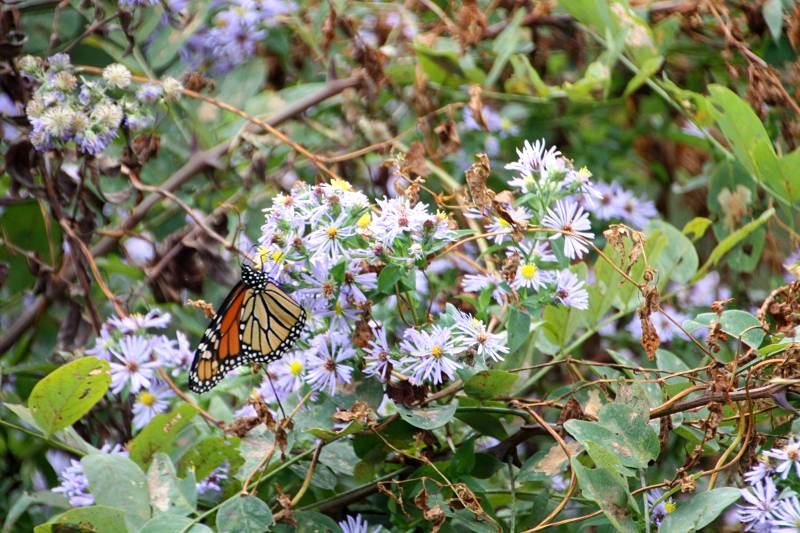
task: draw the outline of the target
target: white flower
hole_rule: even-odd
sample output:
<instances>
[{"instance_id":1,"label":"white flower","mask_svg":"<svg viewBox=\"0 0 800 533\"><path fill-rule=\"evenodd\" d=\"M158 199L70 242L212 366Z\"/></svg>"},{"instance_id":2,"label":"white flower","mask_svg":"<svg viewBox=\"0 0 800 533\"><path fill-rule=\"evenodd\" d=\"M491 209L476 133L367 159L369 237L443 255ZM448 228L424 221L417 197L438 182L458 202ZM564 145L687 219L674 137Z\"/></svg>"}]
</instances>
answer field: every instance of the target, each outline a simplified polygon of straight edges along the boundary
<instances>
[{"instance_id":1,"label":"white flower","mask_svg":"<svg viewBox=\"0 0 800 533\"><path fill-rule=\"evenodd\" d=\"M114 63L106 67L103 71L103 78L112 86L118 88L123 89L129 86L131 82L131 73L126 67L118 63Z\"/></svg>"},{"instance_id":2,"label":"white flower","mask_svg":"<svg viewBox=\"0 0 800 533\"><path fill-rule=\"evenodd\" d=\"M769 521L772 527L771 533L800 533L800 503L796 495L791 496L780 500L777 507L773 511L773 519Z\"/></svg>"},{"instance_id":3,"label":"white flower","mask_svg":"<svg viewBox=\"0 0 800 533\"><path fill-rule=\"evenodd\" d=\"M308 247L312 252L315 257L325 257L333 264L337 263L341 258L345 256L344 240L354 235L354 229L353 225L346 222L347 214L343 211L335 220L328 217L321 221L319 228L309 234L307 240Z\"/></svg>"},{"instance_id":4,"label":"white flower","mask_svg":"<svg viewBox=\"0 0 800 533\"><path fill-rule=\"evenodd\" d=\"M149 389L140 391L134 404L132 410L134 416L133 423L133 427L138 430L143 428L158 414L165 412L169 406L167 399L175 395L167 385L155 380Z\"/></svg>"},{"instance_id":5,"label":"white flower","mask_svg":"<svg viewBox=\"0 0 800 533\"><path fill-rule=\"evenodd\" d=\"M364 359L366 365L364 369L364 374L368 376L373 376L383 382L388 381L391 367L398 366L399 362L392 357L391 350L386 337L386 330L383 325L372 321L370 324L374 337L363 351L368 355Z\"/></svg>"},{"instance_id":6,"label":"white flower","mask_svg":"<svg viewBox=\"0 0 800 533\"><path fill-rule=\"evenodd\" d=\"M552 281L552 273L541 269L533 261L521 263L518 267L512 285L516 290L524 287L532 289L536 291L545 286Z\"/></svg>"},{"instance_id":7,"label":"white flower","mask_svg":"<svg viewBox=\"0 0 800 533\"><path fill-rule=\"evenodd\" d=\"M518 161L505 165L505 169L518 171L523 176L531 176L544 170L548 162L559 158L561 155L555 146L546 149L546 144L544 139L539 139L532 144L527 140L524 141L522 150L516 149ZM533 190L520 185L518 185L525 193L533 192Z\"/></svg>"},{"instance_id":8,"label":"white flower","mask_svg":"<svg viewBox=\"0 0 800 533\"><path fill-rule=\"evenodd\" d=\"M560 272L557 277L557 284L555 298L566 306L584 310L589 308L589 295L587 291L584 287L585 283L569 270L565 269Z\"/></svg>"},{"instance_id":9,"label":"white flower","mask_svg":"<svg viewBox=\"0 0 800 533\"><path fill-rule=\"evenodd\" d=\"M115 327L122 333L132 333L142 329L157 328L163 328L167 326L171 319L170 313L163 313L158 309L152 309L144 315L137 313L132 313L128 316L123 318L112 317L107 321L108 325Z\"/></svg>"},{"instance_id":10,"label":"white flower","mask_svg":"<svg viewBox=\"0 0 800 533\"><path fill-rule=\"evenodd\" d=\"M401 361L405 373L411 374L410 382L418 386L427 380L436 385L442 383L446 375L451 381L455 376L455 371L462 367L461 363L451 358L456 353L461 351L461 347L457 344L457 340L450 329L434 325L430 333L410 328L405 331L404 340L401 344L401 350L407 354Z\"/></svg>"},{"instance_id":11,"label":"white flower","mask_svg":"<svg viewBox=\"0 0 800 533\"><path fill-rule=\"evenodd\" d=\"M455 331L464 335L463 343L469 348L475 349L476 353L488 360L497 361L502 361L504 357L509 351L506 345L504 334L495 334L488 332L484 323L471 315L456 309L456 314L454 327Z\"/></svg>"},{"instance_id":12,"label":"white flower","mask_svg":"<svg viewBox=\"0 0 800 533\"><path fill-rule=\"evenodd\" d=\"M405 234L414 234L420 231L421 227L429 217L426 204L420 202L412 205L407 197L403 196L398 198L377 200L381 212L373 219L370 225L370 229L375 236L381 240L385 246L390 247L398 236Z\"/></svg>"},{"instance_id":13,"label":"white flower","mask_svg":"<svg viewBox=\"0 0 800 533\"><path fill-rule=\"evenodd\" d=\"M774 470L781 475L781 479L786 479L794 466L795 475L800 478L800 441L790 438L789 442L782 448L775 448L764 453L765 456L776 459L778 463Z\"/></svg>"},{"instance_id":14,"label":"white flower","mask_svg":"<svg viewBox=\"0 0 800 533\"><path fill-rule=\"evenodd\" d=\"M129 384L131 393L137 393L143 388L149 387L154 375L154 370L159 366L158 362L151 360L152 348L149 340L137 335L124 336L120 341L118 349L111 349L111 354L116 358L110 362L112 380L111 387L113 394L119 394L124 387Z\"/></svg>"},{"instance_id":15,"label":"white flower","mask_svg":"<svg viewBox=\"0 0 800 533\"><path fill-rule=\"evenodd\" d=\"M172 77L168 77L163 80L162 85L164 90L165 98L168 100L177 100L181 96L183 88L182 84L179 81Z\"/></svg>"},{"instance_id":16,"label":"white flower","mask_svg":"<svg viewBox=\"0 0 800 533\"><path fill-rule=\"evenodd\" d=\"M338 383L350 383L353 369L347 365L342 363L352 358L355 354L355 350L349 346L350 342L348 338L334 333L324 333L311 340L311 347L307 352L307 368L306 381L314 390L325 391L332 397L335 393Z\"/></svg>"},{"instance_id":17,"label":"white flower","mask_svg":"<svg viewBox=\"0 0 800 533\"><path fill-rule=\"evenodd\" d=\"M576 202L567 200L558 200L554 210L548 207L547 214L542 220L542 225L547 228L558 229L576 234L586 239L594 239L594 234L589 231L591 227L588 215ZM550 238L554 240L564 237L564 253L570 259L576 259L582 257L589 249L579 237L557 233Z\"/></svg>"}]
</instances>

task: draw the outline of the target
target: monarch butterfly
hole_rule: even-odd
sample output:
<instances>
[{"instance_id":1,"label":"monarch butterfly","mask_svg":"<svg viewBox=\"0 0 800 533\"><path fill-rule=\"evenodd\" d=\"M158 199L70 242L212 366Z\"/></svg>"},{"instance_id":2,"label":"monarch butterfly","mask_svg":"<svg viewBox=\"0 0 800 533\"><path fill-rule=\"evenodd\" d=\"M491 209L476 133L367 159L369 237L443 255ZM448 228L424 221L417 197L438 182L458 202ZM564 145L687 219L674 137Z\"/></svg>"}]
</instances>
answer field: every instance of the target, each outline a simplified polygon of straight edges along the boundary
<instances>
[{"instance_id":1,"label":"monarch butterfly","mask_svg":"<svg viewBox=\"0 0 800 533\"><path fill-rule=\"evenodd\" d=\"M306 311L279 287L267 274L243 264L241 281L237 283L225 299L203 335L194 356L189 375L189 388L196 393L204 393L216 385L227 372L245 363L265 364L278 359L292 346L299 336L306 322Z\"/></svg>"}]
</instances>

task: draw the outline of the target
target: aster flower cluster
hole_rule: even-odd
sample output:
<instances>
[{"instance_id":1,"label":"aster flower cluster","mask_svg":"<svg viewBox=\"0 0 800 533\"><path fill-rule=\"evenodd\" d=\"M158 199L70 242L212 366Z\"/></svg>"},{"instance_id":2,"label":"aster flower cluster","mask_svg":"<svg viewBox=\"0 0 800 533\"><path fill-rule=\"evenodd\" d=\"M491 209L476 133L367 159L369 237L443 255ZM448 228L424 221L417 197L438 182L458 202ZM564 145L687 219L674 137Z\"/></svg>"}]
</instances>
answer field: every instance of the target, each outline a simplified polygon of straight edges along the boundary
<instances>
[{"instance_id":1,"label":"aster flower cluster","mask_svg":"<svg viewBox=\"0 0 800 533\"><path fill-rule=\"evenodd\" d=\"M211 5L213 14L209 24L193 34L189 39L181 52L182 58L194 68L206 66L216 73L223 73L238 65L242 64L255 55L259 43L266 40L270 30L281 22L281 17L295 11L296 7L293 2L285 0L234 0L230 2L223 2L216 0ZM183 3L173 0L169 3L181 8Z\"/></svg>"},{"instance_id":2,"label":"aster flower cluster","mask_svg":"<svg viewBox=\"0 0 800 533\"><path fill-rule=\"evenodd\" d=\"M139 131L152 125L153 115L146 105L173 96L178 92L180 85L176 80L165 80L164 86L151 84L135 88L132 83L132 75L127 68L119 64L112 64L105 68L101 78L90 80L76 75L68 54L58 53L48 58L46 62L32 56L24 56L18 60L17 66L27 76L39 84L26 109L27 116L33 128L30 134L31 141L36 149L41 151L74 145L83 154L95 155L103 152L119 134L121 127L133 132Z\"/></svg>"},{"instance_id":3,"label":"aster flower cluster","mask_svg":"<svg viewBox=\"0 0 800 533\"><path fill-rule=\"evenodd\" d=\"M564 266L570 262L580 260L589 250L587 242L594 238L590 218L585 206L594 206L600 195L586 167L577 170L555 147L547 147L543 139L532 143L525 141L522 148L517 150L518 160L506 165L506 169L515 171L516 176L508 182L521 194L515 205L505 207L504 213L491 210L472 212L470 216L482 219L495 245L505 245L506 267L503 272L470 273L463 276L462 285L464 291L478 293L489 289L495 301L502 305L515 295L524 302L552 302L579 309L588 309L588 295L584 281ZM554 231L520 238L518 228L535 226Z\"/></svg>"},{"instance_id":4,"label":"aster flower cluster","mask_svg":"<svg viewBox=\"0 0 800 533\"><path fill-rule=\"evenodd\" d=\"M111 362L111 393L135 395L135 400L132 409L134 429L139 430L146 426L154 416L167 410L174 395L170 388L158 378L158 368L170 370L174 376L187 369L193 355L189 341L185 334L178 331L174 339L156 331L165 328L171 320L171 316L154 309L145 314L132 314L123 318L112 317L103 326L93 348L85 353Z\"/></svg>"},{"instance_id":5,"label":"aster flower cluster","mask_svg":"<svg viewBox=\"0 0 800 533\"><path fill-rule=\"evenodd\" d=\"M746 502L736 507L736 518L744 525L744 530L762 533L787 533L800 531L800 502L797 495L800 479L800 440L790 436L789 442L782 446L773 448L763 453L759 461L746 473L744 477L749 486L741 490L741 496Z\"/></svg>"}]
</instances>

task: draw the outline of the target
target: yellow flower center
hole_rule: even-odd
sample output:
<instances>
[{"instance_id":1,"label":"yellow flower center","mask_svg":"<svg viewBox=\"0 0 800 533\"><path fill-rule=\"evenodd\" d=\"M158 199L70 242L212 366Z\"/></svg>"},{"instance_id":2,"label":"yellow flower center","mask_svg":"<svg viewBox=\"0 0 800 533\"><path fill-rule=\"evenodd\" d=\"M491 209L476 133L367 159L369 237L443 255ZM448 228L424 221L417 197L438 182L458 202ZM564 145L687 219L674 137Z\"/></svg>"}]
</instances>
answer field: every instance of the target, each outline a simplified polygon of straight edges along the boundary
<instances>
[{"instance_id":1,"label":"yellow flower center","mask_svg":"<svg viewBox=\"0 0 800 533\"><path fill-rule=\"evenodd\" d=\"M144 405L148 407L152 407L156 401L156 397L151 393L147 391L143 391L139 396L139 402Z\"/></svg>"},{"instance_id":2,"label":"yellow flower center","mask_svg":"<svg viewBox=\"0 0 800 533\"><path fill-rule=\"evenodd\" d=\"M292 375L297 376L301 374L303 370L303 363L298 360L293 360L289 365L289 369Z\"/></svg>"},{"instance_id":3,"label":"yellow flower center","mask_svg":"<svg viewBox=\"0 0 800 533\"><path fill-rule=\"evenodd\" d=\"M528 279L532 279L537 273L538 269L535 265L531 264L525 264L521 269L521 273L524 278Z\"/></svg>"},{"instance_id":4,"label":"yellow flower center","mask_svg":"<svg viewBox=\"0 0 800 533\"><path fill-rule=\"evenodd\" d=\"M334 239L337 235L337 230L335 227L331 226L327 228L326 232L328 236L330 239Z\"/></svg>"},{"instance_id":5,"label":"yellow flower center","mask_svg":"<svg viewBox=\"0 0 800 533\"><path fill-rule=\"evenodd\" d=\"M431 351L432 356L436 358L440 358L441 357L443 353L443 349L439 346L434 346Z\"/></svg>"},{"instance_id":6,"label":"yellow flower center","mask_svg":"<svg viewBox=\"0 0 800 533\"><path fill-rule=\"evenodd\" d=\"M332 179L330 183L336 189L344 191L352 191L352 185L348 182L344 180L340 179Z\"/></svg>"},{"instance_id":7,"label":"yellow flower center","mask_svg":"<svg viewBox=\"0 0 800 533\"><path fill-rule=\"evenodd\" d=\"M676 504L673 502L666 502L665 505L665 511L666 509L667 513L671 513L675 511L676 507Z\"/></svg>"},{"instance_id":8,"label":"yellow flower center","mask_svg":"<svg viewBox=\"0 0 800 533\"><path fill-rule=\"evenodd\" d=\"M371 217L370 213L365 213L359 218L357 222L357 226L361 229L366 229L369 225L371 221Z\"/></svg>"},{"instance_id":9,"label":"yellow flower center","mask_svg":"<svg viewBox=\"0 0 800 533\"><path fill-rule=\"evenodd\" d=\"M582 178L588 178L592 177L592 173L586 168L588 167L583 166L578 170L577 175Z\"/></svg>"},{"instance_id":10,"label":"yellow flower center","mask_svg":"<svg viewBox=\"0 0 800 533\"><path fill-rule=\"evenodd\" d=\"M498 222L501 227L511 227L510 223L506 220L502 218L497 218Z\"/></svg>"},{"instance_id":11,"label":"yellow flower center","mask_svg":"<svg viewBox=\"0 0 800 533\"><path fill-rule=\"evenodd\" d=\"M334 310L336 315L341 315L343 314L343 310L339 302L338 301L335 303Z\"/></svg>"}]
</instances>

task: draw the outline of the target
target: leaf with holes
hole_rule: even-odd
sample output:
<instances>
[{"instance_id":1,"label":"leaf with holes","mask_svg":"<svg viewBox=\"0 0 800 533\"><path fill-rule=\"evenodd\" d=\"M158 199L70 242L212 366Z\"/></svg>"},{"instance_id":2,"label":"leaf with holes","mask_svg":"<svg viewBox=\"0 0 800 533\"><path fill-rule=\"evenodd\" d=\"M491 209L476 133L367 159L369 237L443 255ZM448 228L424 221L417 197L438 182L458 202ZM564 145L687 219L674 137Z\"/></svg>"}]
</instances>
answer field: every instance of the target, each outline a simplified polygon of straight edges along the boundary
<instances>
[{"instance_id":1,"label":"leaf with holes","mask_svg":"<svg viewBox=\"0 0 800 533\"><path fill-rule=\"evenodd\" d=\"M82 357L57 369L38 382L31 393L28 402L28 406L37 425L48 435L65 428L77 421L93 407L103 396L111 383L110 368L108 361L98 359L94 357Z\"/></svg>"}]
</instances>

